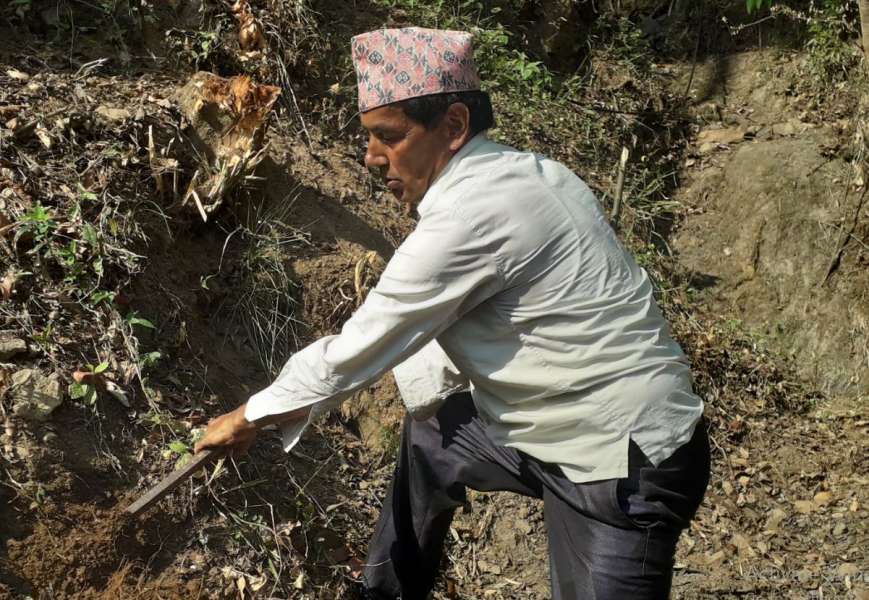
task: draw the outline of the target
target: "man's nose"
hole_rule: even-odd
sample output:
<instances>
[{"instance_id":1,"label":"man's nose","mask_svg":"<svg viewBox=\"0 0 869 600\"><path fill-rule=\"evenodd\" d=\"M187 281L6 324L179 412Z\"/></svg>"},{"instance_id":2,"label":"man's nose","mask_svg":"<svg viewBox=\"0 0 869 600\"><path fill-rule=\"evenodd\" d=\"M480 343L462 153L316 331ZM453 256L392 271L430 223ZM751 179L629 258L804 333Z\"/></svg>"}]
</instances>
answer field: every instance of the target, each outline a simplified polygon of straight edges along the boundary
<instances>
[{"instance_id":1,"label":"man's nose","mask_svg":"<svg viewBox=\"0 0 869 600\"><path fill-rule=\"evenodd\" d=\"M384 167L388 166L388 160L385 155L381 150L378 143L374 140L369 139L364 159L365 165L369 170L380 170Z\"/></svg>"}]
</instances>

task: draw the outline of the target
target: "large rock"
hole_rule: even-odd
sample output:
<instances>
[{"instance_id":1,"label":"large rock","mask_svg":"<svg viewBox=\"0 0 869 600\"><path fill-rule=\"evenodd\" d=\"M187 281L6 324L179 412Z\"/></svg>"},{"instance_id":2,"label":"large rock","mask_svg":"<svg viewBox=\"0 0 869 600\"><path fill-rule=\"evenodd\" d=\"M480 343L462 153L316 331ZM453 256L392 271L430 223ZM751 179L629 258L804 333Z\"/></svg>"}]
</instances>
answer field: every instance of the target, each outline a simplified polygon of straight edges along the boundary
<instances>
[{"instance_id":1,"label":"large rock","mask_svg":"<svg viewBox=\"0 0 869 600\"><path fill-rule=\"evenodd\" d=\"M62 404L64 398L59 377L55 374L48 376L43 375L40 371L33 369L24 369L12 374L12 384L9 391L13 406L13 413L26 420L43 421L47 420L53 411Z\"/></svg>"},{"instance_id":2,"label":"large rock","mask_svg":"<svg viewBox=\"0 0 869 600\"><path fill-rule=\"evenodd\" d=\"M869 389L869 267L869 252L865 244L869 230L869 200L862 201L862 191L847 188L854 178L849 164L840 157L828 156L825 150L837 145L837 137L827 128L817 128L792 137L742 143L720 159L720 166L711 165L696 174L689 188L682 190L680 201L701 208L686 219L672 243L682 264L695 274L696 287L714 311L740 319L771 346L793 357L800 372L821 384L824 391L852 391L865 394Z\"/></svg>"}]
</instances>

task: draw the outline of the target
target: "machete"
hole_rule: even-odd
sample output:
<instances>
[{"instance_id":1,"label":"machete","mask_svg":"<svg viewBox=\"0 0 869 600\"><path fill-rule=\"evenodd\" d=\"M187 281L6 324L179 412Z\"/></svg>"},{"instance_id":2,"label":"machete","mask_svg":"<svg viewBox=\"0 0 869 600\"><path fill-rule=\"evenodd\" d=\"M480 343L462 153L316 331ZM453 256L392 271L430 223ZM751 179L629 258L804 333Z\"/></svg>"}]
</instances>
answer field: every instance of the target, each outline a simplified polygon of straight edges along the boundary
<instances>
[{"instance_id":1,"label":"machete","mask_svg":"<svg viewBox=\"0 0 869 600\"><path fill-rule=\"evenodd\" d=\"M198 453L185 465L169 474L157 484L151 488L125 509L127 515L136 516L160 500L186 480L201 467L206 466L224 454L224 449L207 449Z\"/></svg>"}]
</instances>

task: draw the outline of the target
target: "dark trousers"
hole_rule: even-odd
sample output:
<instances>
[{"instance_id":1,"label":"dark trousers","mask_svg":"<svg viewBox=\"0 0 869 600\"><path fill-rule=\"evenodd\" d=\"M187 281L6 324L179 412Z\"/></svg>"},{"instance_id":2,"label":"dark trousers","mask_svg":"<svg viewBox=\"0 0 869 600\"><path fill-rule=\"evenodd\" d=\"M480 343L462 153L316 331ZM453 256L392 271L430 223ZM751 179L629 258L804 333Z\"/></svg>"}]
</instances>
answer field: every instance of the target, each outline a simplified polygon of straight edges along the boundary
<instances>
[{"instance_id":1,"label":"dark trousers","mask_svg":"<svg viewBox=\"0 0 869 600\"><path fill-rule=\"evenodd\" d=\"M663 599L669 596L676 541L698 508L709 480L709 447L703 420L697 427L692 439L656 468L632 441L630 447L628 477L581 484L571 483L557 466L546 464L516 450L495 445L489 440L469 394L457 394L446 401L435 417L423 422L405 419L397 468L368 551L363 585L375 599L425 600L431 590L441 562L443 546L455 508L464 504L466 487L481 491L510 491L542 499L548 537L553 600Z\"/></svg>"}]
</instances>

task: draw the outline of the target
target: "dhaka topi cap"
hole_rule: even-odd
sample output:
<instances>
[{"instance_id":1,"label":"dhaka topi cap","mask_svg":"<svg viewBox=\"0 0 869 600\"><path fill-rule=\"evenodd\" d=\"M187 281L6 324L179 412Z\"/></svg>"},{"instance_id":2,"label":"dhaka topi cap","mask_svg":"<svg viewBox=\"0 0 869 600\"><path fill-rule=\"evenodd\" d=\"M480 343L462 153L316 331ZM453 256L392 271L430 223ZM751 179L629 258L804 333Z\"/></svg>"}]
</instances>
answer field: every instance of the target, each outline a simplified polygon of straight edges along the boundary
<instances>
[{"instance_id":1,"label":"dhaka topi cap","mask_svg":"<svg viewBox=\"0 0 869 600\"><path fill-rule=\"evenodd\" d=\"M353 37L351 41L352 55L357 77L359 106L361 112L410 98L441 93L480 90L480 80L476 65L473 59L472 35L466 32L407 27L408 28L376 30Z\"/></svg>"}]
</instances>

